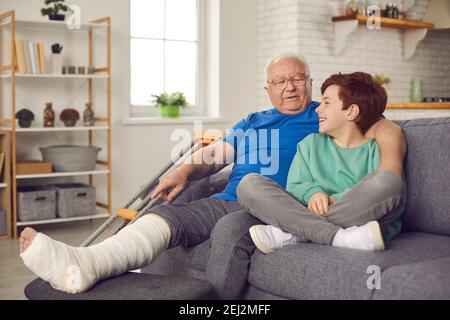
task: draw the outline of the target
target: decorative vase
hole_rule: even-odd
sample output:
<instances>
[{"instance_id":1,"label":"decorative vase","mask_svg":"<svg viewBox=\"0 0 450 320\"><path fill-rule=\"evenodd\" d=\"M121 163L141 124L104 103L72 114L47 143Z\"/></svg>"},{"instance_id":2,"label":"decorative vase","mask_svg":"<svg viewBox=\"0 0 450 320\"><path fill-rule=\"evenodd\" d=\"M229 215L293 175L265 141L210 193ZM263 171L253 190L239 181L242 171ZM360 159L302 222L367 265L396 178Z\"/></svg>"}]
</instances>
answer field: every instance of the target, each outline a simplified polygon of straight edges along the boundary
<instances>
[{"instance_id":1,"label":"decorative vase","mask_svg":"<svg viewBox=\"0 0 450 320\"><path fill-rule=\"evenodd\" d=\"M52 54L51 58L52 64L52 70L53 74L62 74L62 58L61 54Z\"/></svg>"},{"instance_id":2,"label":"decorative vase","mask_svg":"<svg viewBox=\"0 0 450 320\"><path fill-rule=\"evenodd\" d=\"M44 111L44 127L54 127L55 123L55 113L53 109L52 108L52 103L46 103L46 107Z\"/></svg>"},{"instance_id":3,"label":"decorative vase","mask_svg":"<svg viewBox=\"0 0 450 320\"><path fill-rule=\"evenodd\" d=\"M166 118L178 118L180 115L180 107L178 106L163 106L161 107L160 108L160 113L161 117Z\"/></svg>"},{"instance_id":4,"label":"decorative vase","mask_svg":"<svg viewBox=\"0 0 450 320\"><path fill-rule=\"evenodd\" d=\"M86 103L86 109L84 110L83 117L84 126L94 126L95 124L95 116L94 112L90 103Z\"/></svg>"},{"instance_id":5,"label":"decorative vase","mask_svg":"<svg viewBox=\"0 0 450 320\"><path fill-rule=\"evenodd\" d=\"M411 84L411 94L410 99L411 97L411 102L421 102L423 101L422 92L422 87L421 80L416 78L417 79L412 79Z\"/></svg>"}]
</instances>

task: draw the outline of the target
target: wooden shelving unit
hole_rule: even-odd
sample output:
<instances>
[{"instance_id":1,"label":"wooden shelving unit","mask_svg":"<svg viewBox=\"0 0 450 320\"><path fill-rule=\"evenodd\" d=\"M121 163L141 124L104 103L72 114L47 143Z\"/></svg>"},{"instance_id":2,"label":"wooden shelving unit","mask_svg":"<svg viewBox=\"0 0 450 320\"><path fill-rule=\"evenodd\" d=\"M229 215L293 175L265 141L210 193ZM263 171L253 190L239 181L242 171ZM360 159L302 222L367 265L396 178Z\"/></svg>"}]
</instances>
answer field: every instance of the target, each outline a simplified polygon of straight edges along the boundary
<instances>
[{"instance_id":1,"label":"wooden shelving unit","mask_svg":"<svg viewBox=\"0 0 450 320\"><path fill-rule=\"evenodd\" d=\"M81 30L72 30L68 28L65 22L45 21L24 21L16 20L15 11L10 11L0 15L0 45L2 42L3 30L8 27L9 35L5 41L15 43L17 30L31 29L35 30L39 29L43 32L58 30L62 32L85 32L88 45L88 65L94 65L94 31L105 32L106 46L105 66L96 68L94 74L79 75L65 74L18 74L15 58L14 46L10 46L7 56L11 57L8 64L4 64L2 60L3 53L0 51L0 128L11 135L11 154L10 165L11 181L4 190L9 190L9 197L11 201L12 215L10 220L11 225L8 229L13 231L12 235L17 239L18 227L32 225L87 220L106 218L112 213L112 180L111 125L112 121L111 114L111 19L108 17L95 20L81 26ZM37 81L44 81L48 79L61 79L61 81L68 81L87 80L87 102L93 104L94 92L93 85L95 81L106 81L106 105L104 110L96 109L96 112L102 111L107 116L95 118L97 125L93 127L59 127L51 128L33 127L24 129L18 127L14 118L16 111L16 87L22 85L21 79L30 79L31 77ZM89 184L93 185L93 177L98 175L107 177L107 188L106 203L97 202L97 212L87 212L85 216L79 217L27 222L21 222L17 220L17 181L22 180L28 180L46 178L89 176ZM94 146L94 132L106 132L107 138L106 159L97 161L97 167L94 171L82 172L58 172L42 175L16 175L17 147L21 139L26 139L29 133L44 133L46 132L56 134L60 132L88 132L87 145ZM7 106L2 105L2 95L10 94L12 104ZM6 92L3 88L3 81L9 81L11 92ZM9 107L11 118L4 118L4 112Z\"/></svg>"},{"instance_id":2,"label":"wooden shelving unit","mask_svg":"<svg viewBox=\"0 0 450 320\"><path fill-rule=\"evenodd\" d=\"M428 29L433 29L435 24L420 21L401 19L395 19L383 17L379 17L380 27L382 28L386 28L403 30L404 34L403 45L403 56L406 61L414 55L418 43L424 39L427 33ZM348 37L357 29L358 25L366 25L371 23L373 18L371 17L360 15L352 15L348 16L331 17L331 19L334 25L334 37L335 41L334 50L334 54L337 55L343 51L347 42ZM367 30L371 32L376 30Z\"/></svg>"},{"instance_id":3,"label":"wooden shelving unit","mask_svg":"<svg viewBox=\"0 0 450 320\"><path fill-rule=\"evenodd\" d=\"M2 173L1 175L2 179L0 183L0 208L6 210L6 232L7 231L5 235L0 235L0 240L6 239L10 239L12 235L11 231L12 231L11 225L12 219L11 192L11 132L0 130L0 151L5 153L5 155ZM1 220L0 223L5 223Z\"/></svg>"},{"instance_id":4,"label":"wooden shelving unit","mask_svg":"<svg viewBox=\"0 0 450 320\"><path fill-rule=\"evenodd\" d=\"M389 102L387 105L387 109L432 109L436 110L443 109L450 109L450 103L429 103L425 102L421 103L405 102Z\"/></svg>"}]
</instances>

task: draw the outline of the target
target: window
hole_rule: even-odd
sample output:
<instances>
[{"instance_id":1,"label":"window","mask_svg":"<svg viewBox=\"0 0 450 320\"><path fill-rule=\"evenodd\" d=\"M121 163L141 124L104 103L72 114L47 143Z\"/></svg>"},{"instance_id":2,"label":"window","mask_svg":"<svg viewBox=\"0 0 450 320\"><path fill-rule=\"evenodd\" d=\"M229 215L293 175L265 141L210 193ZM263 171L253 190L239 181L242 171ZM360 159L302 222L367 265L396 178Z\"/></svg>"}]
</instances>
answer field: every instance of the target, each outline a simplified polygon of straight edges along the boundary
<instances>
[{"instance_id":1,"label":"window","mask_svg":"<svg viewBox=\"0 0 450 320\"><path fill-rule=\"evenodd\" d=\"M201 84L202 72L199 68L199 62L202 57L202 43L200 33L203 15L202 4L204 0L130 0L130 48L131 70L131 116L147 116L156 115L157 113L151 102L153 94L180 91L185 94L191 106L185 114L192 115L203 115L202 99L199 95L199 88Z\"/></svg>"}]
</instances>

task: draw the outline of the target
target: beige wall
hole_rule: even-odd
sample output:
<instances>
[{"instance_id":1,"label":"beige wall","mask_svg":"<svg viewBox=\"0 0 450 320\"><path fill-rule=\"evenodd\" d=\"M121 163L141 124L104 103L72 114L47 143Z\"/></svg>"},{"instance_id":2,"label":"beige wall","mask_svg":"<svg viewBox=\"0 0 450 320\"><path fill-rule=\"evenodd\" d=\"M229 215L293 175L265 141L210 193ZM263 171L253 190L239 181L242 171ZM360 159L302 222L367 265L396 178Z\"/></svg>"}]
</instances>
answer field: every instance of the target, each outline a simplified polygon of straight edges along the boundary
<instances>
[{"instance_id":1,"label":"beige wall","mask_svg":"<svg viewBox=\"0 0 450 320\"><path fill-rule=\"evenodd\" d=\"M177 142L171 142L170 137L173 130L182 127L192 130L193 125L124 125L123 120L127 119L129 104L129 20L129 0L74 0L67 3L79 5L82 10L82 21L85 22L99 17L112 16L112 96L113 118L113 204L115 208L122 206L137 190L139 186L145 183L169 160L171 149ZM223 130L249 113L257 109L257 73L256 28L257 0L221 0L219 4L220 12L220 33L218 53L218 67L208 65L210 77L218 78L218 99L221 115L226 120L222 123L204 124L205 128L217 128ZM0 12L15 9L18 19L29 20L44 20L39 13L43 0L1 0L0 5Z\"/></svg>"}]
</instances>

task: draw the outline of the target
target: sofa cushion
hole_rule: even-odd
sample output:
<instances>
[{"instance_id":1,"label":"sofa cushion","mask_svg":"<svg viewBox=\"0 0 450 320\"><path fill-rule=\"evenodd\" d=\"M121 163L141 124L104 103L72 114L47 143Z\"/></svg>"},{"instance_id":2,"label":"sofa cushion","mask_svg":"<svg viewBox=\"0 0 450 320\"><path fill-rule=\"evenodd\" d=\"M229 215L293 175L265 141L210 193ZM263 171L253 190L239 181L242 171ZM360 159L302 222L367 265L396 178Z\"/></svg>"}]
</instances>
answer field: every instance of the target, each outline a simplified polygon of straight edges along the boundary
<instances>
[{"instance_id":1,"label":"sofa cushion","mask_svg":"<svg viewBox=\"0 0 450 320\"><path fill-rule=\"evenodd\" d=\"M417 119L409 121L396 121L403 129L407 140L408 150L405 165L405 170L407 182L407 190L408 194L406 210L403 216L403 231L416 232L426 232L445 235L450 235L450 199L449 195L450 183L450 118Z\"/></svg>"},{"instance_id":2,"label":"sofa cushion","mask_svg":"<svg viewBox=\"0 0 450 320\"><path fill-rule=\"evenodd\" d=\"M367 282L372 273L368 273L368 267L374 265L379 267L381 272L389 267L445 257L450 256L450 237L421 233L403 233L387 244L387 250L380 252L368 252L307 243L287 246L269 255L264 255L257 251L252 255L249 279L250 284L256 288L283 297L294 299L372 299L373 289L368 289Z\"/></svg>"},{"instance_id":3,"label":"sofa cushion","mask_svg":"<svg viewBox=\"0 0 450 320\"><path fill-rule=\"evenodd\" d=\"M381 288L375 291L373 298L377 300L421 299L422 300L450 300L450 279L449 275L450 265L450 257L445 258L404 265L395 266L384 271L381 278Z\"/></svg>"}]
</instances>

